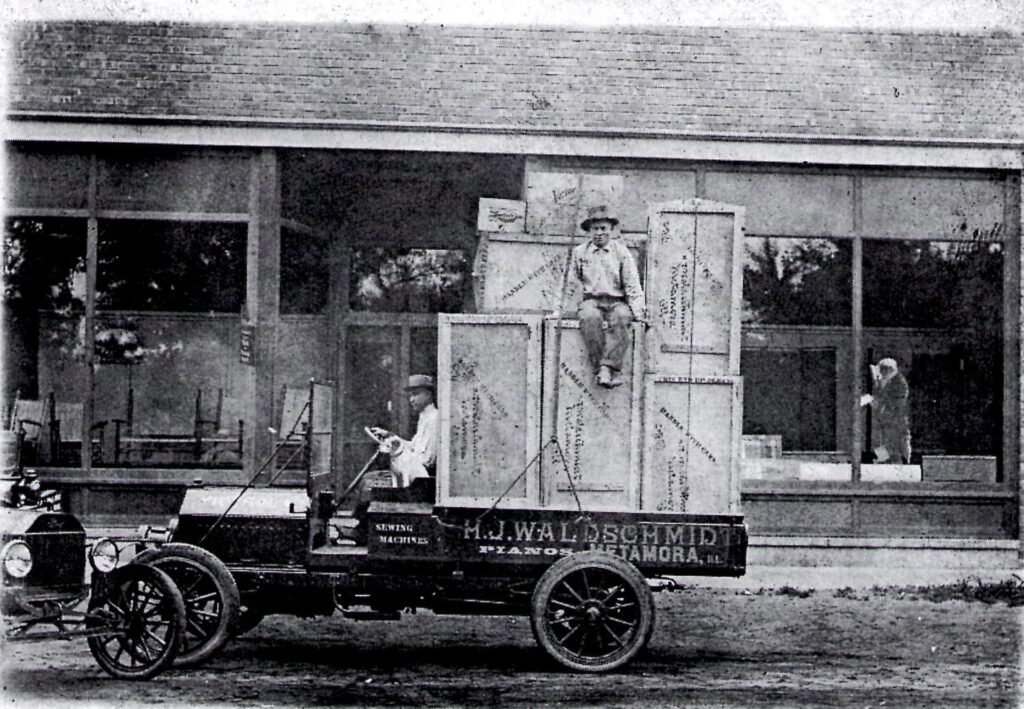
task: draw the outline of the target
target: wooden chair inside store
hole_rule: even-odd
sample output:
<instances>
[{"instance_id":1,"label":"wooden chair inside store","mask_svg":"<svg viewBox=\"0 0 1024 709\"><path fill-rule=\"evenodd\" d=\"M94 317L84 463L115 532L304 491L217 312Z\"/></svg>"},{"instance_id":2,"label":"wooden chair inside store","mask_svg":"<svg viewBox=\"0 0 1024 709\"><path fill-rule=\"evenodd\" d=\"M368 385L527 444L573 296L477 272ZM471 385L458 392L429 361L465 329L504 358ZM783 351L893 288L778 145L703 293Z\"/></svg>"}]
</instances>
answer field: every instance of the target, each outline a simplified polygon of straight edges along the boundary
<instances>
[{"instance_id":1,"label":"wooden chair inside store","mask_svg":"<svg viewBox=\"0 0 1024 709\"><path fill-rule=\"evenodd\" d=\"M54 402L51 394L50 402L51 410L50 425L52 441L52 449L56 455L58 464L75 466L83 463L81 456L88 452L93 461L100 459L104 445L107 421L95 421L91 427L91 434L87 438L84 434L84 404L77 402Z\"/></svg>"},{"instance_id":2,"label":"wooden chair inside store","mask_svg":"<svg viewBox=\"0 0 1024 709\"><path fill-rule=\"evenodd\" d=\"M17 465L32 464L77 466L81 464L84 436L84 404L77 402L58 402L52 392L43 400L28 400L15 398L9 417L8 434L14 434ZM93 422L91 430L89 451L94 460L103 446L106 421Z\"/></svg>"},{"instance_id":3,"label":"wooden chair inside store","mask_svg":"<svg viewBox=\"0 0 1024 709\"><path fill-rule=\"evenodd\" d=\"M191 414L180 415L183 411L188 411L190 407L177 407L169 425L164 421L166 432L150 432L145 429L154 426L153 422L167 419L166 411L161 418L160 411L137 405L134 389L129 389L125 417L113 420L114 428L113 445L106 448L104 460L112 460L114 465L132 467L188 467L196 464L195 423Z\"/></svg>"},{"instance_id":4,"label":"wooden chair inside store","mask_svg":"<svg viewBox=\"0 0 1024 709\"><path fill-rule=\"evenodd\" d=\"M3 448L4 452L3 467L5 471L19 471L24 463L33 464L38 463L39 443L43 426L44 401L21 399L19 391L15 397L9 409L3 434Z\"/></svg>"},{"instance_id":5,"label":"wooden chair inside store","mask_svg":"<svg viewBox=\"0 0 1024 709\"><path fill-rule=\"evenodd\" d=\"M312 403L310 386L296 387L286 385L282 389L282 415L278 432L280 450L277 455L275 468L280 469L283 465L288 471L310 469L314 475L328 471L330 464L330 439L332 428L333 389L325 385L315 385L312 389ZM309 404L313 405L313 431L308 440L312 442L312 448L306 445L310 422ZM297 477L291 475L288 482L302 482Z\"/></svg>"},{"instance_id":6,"label":"wooden chair inside store","mask_svg":"<svg viewBox=\"0 0 1024 709\"><path fill-rule=\"evenodd\" d=\"M236 467L241 465L244 433L244 421L241 415L241 402L237 398L225 397L222 389L217 389L216 397L204 397L201 387L196 393L194 429L196 462L201 465L215 467Z\"/></svg>"}]
</instances>

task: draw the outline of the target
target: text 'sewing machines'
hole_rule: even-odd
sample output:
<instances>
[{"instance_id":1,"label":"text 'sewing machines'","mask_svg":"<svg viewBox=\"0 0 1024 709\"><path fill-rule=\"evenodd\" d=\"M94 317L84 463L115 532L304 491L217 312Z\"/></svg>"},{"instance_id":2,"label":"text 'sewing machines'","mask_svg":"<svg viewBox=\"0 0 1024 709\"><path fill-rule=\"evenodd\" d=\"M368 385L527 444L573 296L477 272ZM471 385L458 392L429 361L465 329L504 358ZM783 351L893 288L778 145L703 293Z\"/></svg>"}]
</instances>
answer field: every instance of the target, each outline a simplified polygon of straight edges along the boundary
<instances>
[{"instance_id":1,"label":"text 'sewing machines'","mask_svg":"<svg viewBox=\"0 0 1024 709\"><path fill-rule=\"evenodd\" d=\"M350 618L387 620L419 608L454 614L517 614L529 616L536 641L556 661L574 670L603 671L625 664L645 646L654 628L653 578L692 575L740 576L745 570L747 535L738 507L738 461L742 388L739 370L740 237L744 209L700 200L651 205L647 233L625 237L644 273L650 328L634 323L622 387L597 387L574 316L579 296L564 275L572 247L586 237L576 229L582 194L615 204L617 184L610 176L530 175L529 203L482 199L479 225L481 241L475 265L477 314L439 317L438 398L441 426L437 477L406 488L375 488L363 493L372 501L365 517L366 543L347 540L356 522L342 485L332 488L311 479L307 491L263 487L190 489L167 541L143 553L172 572L205 573L215 597L199 599L185 658L194 662L209 657L228 639L272 613L312 616L340 611ZM324 405L311 383L309 408Z\"/></svg>"}]
</instances>

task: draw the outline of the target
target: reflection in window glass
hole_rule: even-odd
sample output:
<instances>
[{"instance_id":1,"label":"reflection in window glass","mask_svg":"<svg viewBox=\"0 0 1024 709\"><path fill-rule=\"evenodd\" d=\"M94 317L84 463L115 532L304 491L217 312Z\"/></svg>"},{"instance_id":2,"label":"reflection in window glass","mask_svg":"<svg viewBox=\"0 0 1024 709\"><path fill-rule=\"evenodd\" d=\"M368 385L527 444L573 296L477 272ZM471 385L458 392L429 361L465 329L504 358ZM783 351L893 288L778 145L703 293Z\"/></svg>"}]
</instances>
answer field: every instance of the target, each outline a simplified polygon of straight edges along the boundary
<instances>
[{"instance_id":1,"label":"reflection in window glass","mask_svg":"<svg viewBox=\"0 0 1024 709\"><path fill-rule=\"evenodd\" d=\"M100 226L97 280L97 307L106 309L186 312L239 312L244 300L246 257L246 225L240 224L185 222L123 221L101 221Z\"/></svg>"},{"instance_id":2,"label":"reflection in window glass","mask_svg":"<svg viewBox=\"0 0 1024 709\"><path fill-rule=\"evenodd\" d=\"M20 436L5 443L24 465L81 466L83 448L88 452L91 439L94 459L102 444L102 430L95 425L90 436L84 430L84 403L82 395L87 372L83 366L85 349L84 324L86 227L85 220L12 218L4 221L3 250L4 277L3 314L4 409L5 429L20 432Z\"/></svg>"},{"instance_id":3,"label":"reflection in window glass","mask_svg":"<svg viewBox=\"0 0 1024 709\"><path fill-rule=\"evenodd\" d=\"M34 399L40 395L40 378L47 380L38 370L40 347L69 355L81 351L79 327L85 299L85 273L86 229L85 220L12 218L4 221L3 240L4 292L4 334L3 340L5 400L11 402L17 395ZM46 328L42 327L40 311L53 311L45 318Z\"/></svg>"},{"instance_id":4,"label":"reflection in window glass","mask_svg":"<svg viewBox=\"0 0 1024 709\"><path fill-rule=\"evenodd\" d=\"M976 478L995 482L1002 441L1003 247L998 242L864 241L864 318L866 329L865 353L873 366L890 359L907 385L906 416L899 421L908 420L910 462L921 465L924 480L969 469ZM877 463L896 462L894 424L884 407L876 404L864 409L870 447L865 457ZM889 388L875 372L865 375L868 390L879 400ZM912 339L906 328L928 329L926 338Z\"/></svg>"},{"instance_id":5,"label":"reflection in window glass","mask_svg":"<svg viewBox=\"0 0 1024 709\"><path fill-rule=\"evenodd\" d=\"M868 327L966 327L988 331L998 324L997 332L1001 330L1003 248L999 242L876 241L866 240L864 246L864 325Z\"/></svg>"},{"instance_id":6,"label":"reflection in window glass","mask_svg":"<svg viewBox=\"0 0 1024 709\"><path fill-rule=\"evenodd\" d=\"M314 314L323 312L327 304L329 291L329 266L326 242L318 237L283 227L281 234L280 289L280 311L285 314Z\"/></svg>"},{"instance_id":7,"label":"reflection in window glass","mask_svg":"<svg viewBox=\"0 0 1024 709\"><path fill-rule=\"evenodd\" d=\"M851 264L852 242L835 240L757 237L745 239L745 255L743 280L744 322L770 324L813 325L851 325Z\"/></svg>"},{"instance_id":8,"label":"reflection in window glass","mask_svg":"<svg viewBox=\"0 0 1024 709\"><path fill-rule=\"evenodd\" d=\"M360 248L352 251L350 286L350 306L351 310L394 312L457 312L462 309L467 273L467 261L465 252L458 250L423 249Z\"/></svg>"}]
</instances>

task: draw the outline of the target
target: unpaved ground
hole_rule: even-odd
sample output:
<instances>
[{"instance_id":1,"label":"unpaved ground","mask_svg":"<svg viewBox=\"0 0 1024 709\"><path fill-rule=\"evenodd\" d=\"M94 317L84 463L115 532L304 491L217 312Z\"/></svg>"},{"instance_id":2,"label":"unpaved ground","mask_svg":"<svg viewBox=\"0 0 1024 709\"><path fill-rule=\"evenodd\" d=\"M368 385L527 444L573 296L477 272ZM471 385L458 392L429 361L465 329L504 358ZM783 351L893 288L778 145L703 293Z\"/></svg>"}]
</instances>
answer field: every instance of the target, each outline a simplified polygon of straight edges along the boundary
<instances>
[{"instance_id":1,"label":"unpaved ground","mask_svg":"<svg viewBox=\"0 0 1024 709\"><path fill-rule=\"evenodd\" d=\"M4 704L51 706L68 701L109 706L168 704L211 705L420 705L447 706L602 705L736 707L779 706L1016 707L1021 705L1022 607L957 600L938 602L893 593L820 591L804 598L790 592L689 589L657 594L657 629L645 654L620 672L599 676L567 674L549 665L535 645L526 618L439 617L427 612L395 622L351 622L338 617L310 620L272 616L248 635L229 644L216 659L198 669L175 669L149 682L135 683L109 679L93 662L84 641L5 646Z\"/></svg>"}]
</instances>

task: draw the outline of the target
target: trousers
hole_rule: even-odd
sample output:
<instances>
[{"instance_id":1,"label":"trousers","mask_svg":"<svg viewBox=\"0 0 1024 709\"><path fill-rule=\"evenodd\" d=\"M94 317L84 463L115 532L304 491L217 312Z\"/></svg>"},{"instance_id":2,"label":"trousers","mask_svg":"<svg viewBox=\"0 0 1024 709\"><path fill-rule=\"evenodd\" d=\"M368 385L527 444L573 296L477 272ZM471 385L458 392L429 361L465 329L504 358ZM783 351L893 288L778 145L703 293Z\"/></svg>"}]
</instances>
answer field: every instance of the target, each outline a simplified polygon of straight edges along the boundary
<instances>
[{"instance_id":1,"label":"trousers","mask_svg":"<svg viewBox=\"0 0 1024 709\"><path fill-rule=\"evenodd\" d=\"M612 371L620 372L629 340L629 326L633 318L632 311L625 301L619 298L605 296L584 298L578 312L582 336L585 342L590 362L595 371L601 366L608 366ZM608 324L607 330L603 330L603 322Z\"/></svg>"}]
</instances>

